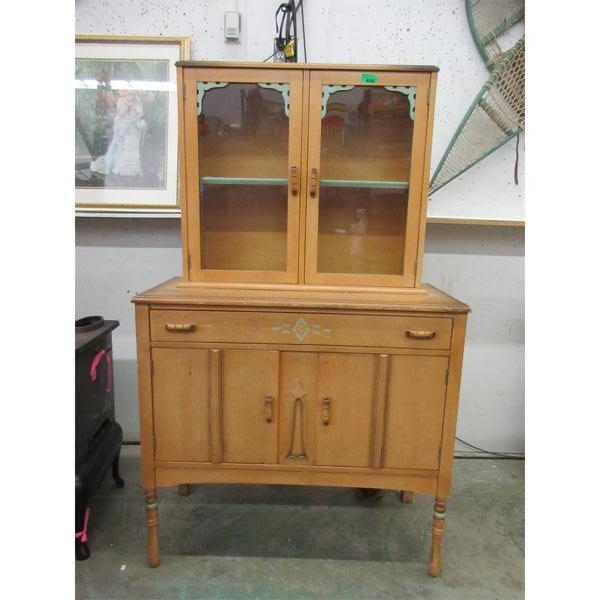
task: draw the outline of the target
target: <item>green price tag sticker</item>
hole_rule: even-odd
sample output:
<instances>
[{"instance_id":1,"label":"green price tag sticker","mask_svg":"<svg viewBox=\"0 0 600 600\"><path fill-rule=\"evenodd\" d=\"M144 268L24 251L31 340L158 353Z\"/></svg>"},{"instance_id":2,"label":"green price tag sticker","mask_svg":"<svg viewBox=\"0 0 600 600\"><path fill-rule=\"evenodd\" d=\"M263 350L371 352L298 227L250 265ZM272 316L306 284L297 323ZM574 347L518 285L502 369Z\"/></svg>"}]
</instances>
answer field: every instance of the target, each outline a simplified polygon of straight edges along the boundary
<instances>
[{"instance_id":1,"label":"green price tag sticker","mask_svg":"<svg viewBox=\"0 0 600 600\"><path fill-rule=\"evenodd\" d=\"M362 82L367 83L377 83L378 79L376 75L373 73L363 73L362 72L361 77Z\"/></svg>"}]
</instances>

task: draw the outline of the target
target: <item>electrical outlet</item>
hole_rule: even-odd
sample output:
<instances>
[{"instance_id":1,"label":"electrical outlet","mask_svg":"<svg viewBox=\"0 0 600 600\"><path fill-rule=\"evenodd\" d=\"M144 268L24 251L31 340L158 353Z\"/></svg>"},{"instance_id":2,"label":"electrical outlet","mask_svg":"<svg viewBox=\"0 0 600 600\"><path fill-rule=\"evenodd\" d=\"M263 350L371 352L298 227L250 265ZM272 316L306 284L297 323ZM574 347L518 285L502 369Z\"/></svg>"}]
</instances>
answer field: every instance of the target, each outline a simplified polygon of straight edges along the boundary
<instances>
[{"instance_id":1,"label":"electrical outlet","mask_svg":"<svg viewBox=\"0 0 600 600\"><path fill-rule=\"evenodd\" d=\"M273 62L280 63L281 63L285 62L285 58L284 49L279 46L278 41L279 38L274 38L274 49L275 53L273 57Z\"/></svg>"}]
</instances>

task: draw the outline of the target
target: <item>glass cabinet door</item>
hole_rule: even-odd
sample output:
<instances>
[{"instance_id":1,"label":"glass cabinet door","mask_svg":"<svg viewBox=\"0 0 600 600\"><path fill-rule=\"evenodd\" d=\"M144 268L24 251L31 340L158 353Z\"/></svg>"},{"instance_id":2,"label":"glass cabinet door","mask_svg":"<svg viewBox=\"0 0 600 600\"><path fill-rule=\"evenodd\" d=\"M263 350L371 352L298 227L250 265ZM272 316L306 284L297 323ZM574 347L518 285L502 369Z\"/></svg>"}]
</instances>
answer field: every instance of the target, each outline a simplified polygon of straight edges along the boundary
<instances>
[{"instance_id":1,"label":"glass cabinet door","mask_svg":"<svg viewBox=\"0 0 600 600\"><path fill-rule=\"evenodd\" d=\"M307 283L412 287L415 283L415 265L423 185L423 171L429 78L427 74L378 72L374 73L312 71L310 78L310 123L308 165L306 279Z\"/></svg>"},{"instance_id":2,"label":"glass cabinet door","mask_svg":"<svg viewBox=\"0 0 600 600\"><path fill-rule=\"evenodd\" d=\"M300 134L301 120L302 73L290 71L253 69L241 70L206 68L186 72L185 89L186 196L188 221L186 225L190 252L188 267L192 281L298 282L298 233L301 138Z\"/></svg>"}]
</instances>

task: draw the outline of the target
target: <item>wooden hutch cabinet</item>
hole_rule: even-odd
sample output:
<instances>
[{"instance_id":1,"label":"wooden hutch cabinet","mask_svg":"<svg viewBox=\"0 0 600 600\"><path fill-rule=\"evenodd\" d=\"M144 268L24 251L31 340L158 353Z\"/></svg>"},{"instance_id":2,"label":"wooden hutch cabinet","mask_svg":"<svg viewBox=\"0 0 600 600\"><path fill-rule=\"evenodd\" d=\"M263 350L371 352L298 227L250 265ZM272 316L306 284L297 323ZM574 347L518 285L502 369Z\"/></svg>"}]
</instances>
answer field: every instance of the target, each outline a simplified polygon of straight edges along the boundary
<instances>
[{"instance_id":1,"label":"wooden hutch cabinet","mask_svg":"<svg viewBox=\"0 0 600 600\"><path fill-rule=\"evenodd\" d=\"M184 495L191 483L251 483L341 486L400 490L405 502L415 493L435 496L430 573L439 574L446 502L449 495L463 351L468 306L421 282L436 77L436 67L182 62L178 64L183 274L135 297L138 357L143 486L146 498L150 566L159 565L156 488L177 485Z\"/></svg>"}]
</instances>

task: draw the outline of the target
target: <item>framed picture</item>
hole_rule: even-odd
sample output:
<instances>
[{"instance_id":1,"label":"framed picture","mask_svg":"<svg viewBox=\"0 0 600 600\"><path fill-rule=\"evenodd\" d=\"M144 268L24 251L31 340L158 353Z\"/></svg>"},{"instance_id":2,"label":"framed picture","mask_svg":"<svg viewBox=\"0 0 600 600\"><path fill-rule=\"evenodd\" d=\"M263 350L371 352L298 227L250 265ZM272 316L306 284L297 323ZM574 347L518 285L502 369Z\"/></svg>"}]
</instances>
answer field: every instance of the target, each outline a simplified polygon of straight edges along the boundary
<instances>
[{"instance_id":1,"label":"framed picture","mask_svg":"<svg viewBox=\"0 0 600 600\"><path fill-rule=\"evenodd\" d=\"M77 36L75 59L75 188L77 213L153 213L178 212L177 137L177 85L175 61L189 59L189 38L93 36Z\"/></svg>"}]
</instances>

